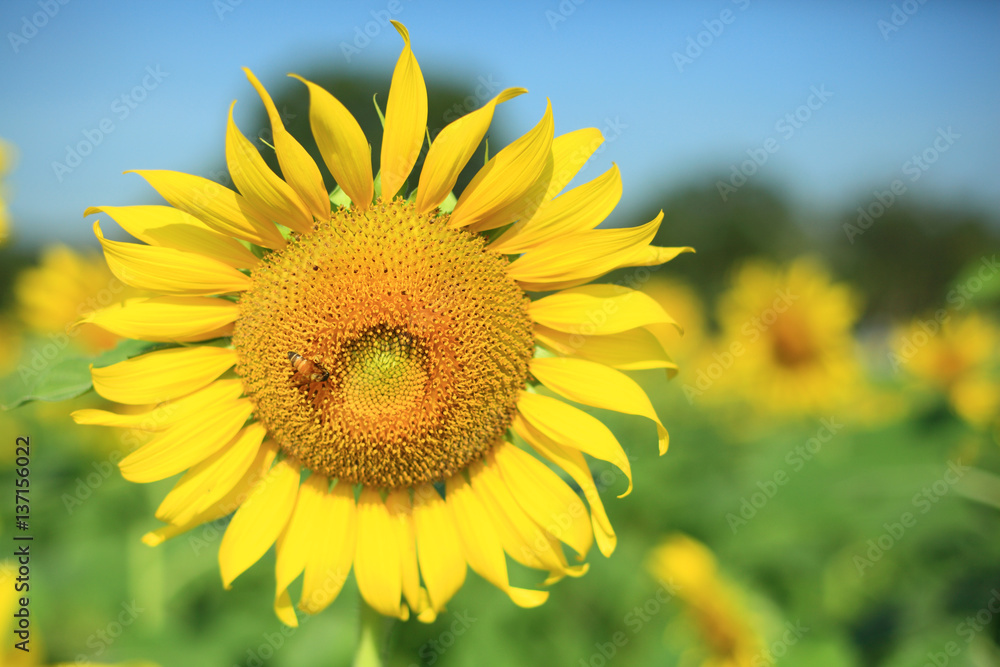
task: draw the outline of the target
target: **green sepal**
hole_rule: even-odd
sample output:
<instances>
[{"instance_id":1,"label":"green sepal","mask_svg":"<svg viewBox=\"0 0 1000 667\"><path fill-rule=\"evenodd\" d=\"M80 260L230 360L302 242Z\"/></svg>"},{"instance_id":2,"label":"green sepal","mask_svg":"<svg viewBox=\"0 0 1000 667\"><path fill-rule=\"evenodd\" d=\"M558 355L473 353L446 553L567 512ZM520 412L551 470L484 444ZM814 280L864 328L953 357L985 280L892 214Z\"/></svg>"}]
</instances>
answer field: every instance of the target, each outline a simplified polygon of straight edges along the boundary
<instances>
[{"instance_id":1,"label":"green sepal","mask_svg":"<svg viewBox=\"0 0 1000 667\"><path fill-rule=\"evenodd\" d=\"M330 200L333 205L338 208L350 208L352 204L349 196L343 191L339 185L330 193Z\"/></svg>"},{"instance_id":2,"label":"green sepal","mask_svg":"<svg viewBox=\"0 0 1000 667\"><path fill-rule=\"evenodd\" d=\"M383 130L385 126L385 119L382 111L379 106L377 102L377 93L373 95L373 104L375 108L381 123Z\"/></svg>"},{"instance_id":3,"label":"green sepal","mask_svg":"<svg viewBox=\"0 0 1000 667\"><path fill-rule=\"evenodd\" d=\"M440 213L444 214L448 214L452 213L456 205L458 200L454 194L454 192L450 192L446 198L439 207Z\"/></svg>"}]
</instances>

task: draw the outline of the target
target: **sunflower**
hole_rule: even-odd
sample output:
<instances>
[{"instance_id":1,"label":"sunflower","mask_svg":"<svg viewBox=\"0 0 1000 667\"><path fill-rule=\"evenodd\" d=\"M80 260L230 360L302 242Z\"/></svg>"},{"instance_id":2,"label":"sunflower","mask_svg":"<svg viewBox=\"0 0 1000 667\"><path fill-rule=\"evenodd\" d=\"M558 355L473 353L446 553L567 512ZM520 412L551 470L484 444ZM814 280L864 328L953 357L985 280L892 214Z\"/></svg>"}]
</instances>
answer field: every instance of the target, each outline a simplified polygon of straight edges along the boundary
<instances>
[{"instance_id":1,"label":"sunflower","mask_svg":"<svg viewBox=\"0 0 1000 667\"><path fill-rule=\"evenodd\" d=\"M917 319L907 327L901 327L894 333L889 358L890 366L895 370L905 369L921 386L946 395L950 405L957 415L974 426L986 426L1000 418L1000 384L996 380L1000 357L997 352L1000 341L1000 327L988 317L977 312L964 314L945 314L939 318Z\"/></svg>"},{"instance_id":2,"label":"sunflower","mask_svg":"<svg viewBox=\"0 0 1000 667\"><path fill-rule=\"evenodd\" d=\"M689 656L702 655L701 663L702 667L751 667L758 664L766 664L763 640L756 627L756 623L746 609L739 591L720 576L715 556L705 545L683 534L675 534L665 538L650 554L647 561L647 570L660 581L669 582L671 589L685 604L689 616L702 640L702 648L689 650ZM680 634L688 641L691 634L685 627Z\"/></svg>"},{"instance_id":3,"label":"sunflower","mask_svg":"<svg viewBox=\"0 0 1000 667\"><path fill-rule=\"evenodd\" d=\"M735 274L731 288L721 298L718 309L719 337L685 384L685 392L689 397L736 398L764 414L812 414L841 409L856 402L861 385L860 367L851 330L859 314L859 298L848 285L833 282L827 271L813 258L801 258L782 268L762 261L748 263Z\"/></svg>"},{"instance_id":4,"label":"sunflower","mask_svg":"<svg viewBox=\"0 0 1000 667\"><path fill-rule=\"evenodd\" d=\"M429 146L415 190L406 187L426 135L427 91L405 27L394 23L404 42L387 99L379 174L373 177L368 141L353 116L332 95L309 81L311 130L338 188L329 196L317 166L283 126L270 96L250 71L245 71L270 116L280 178L228 117L226 159L238 193L197 176L165 171L138 171L171 206L99 207L87 211L106 213L146 245L109 241L94 224L111 270L125 283L159 294L98 311L84 319L121 336L174 344L105 368L92 368L93 387L104 397L123 404L160 404L162 433L119 463L125 479L149 483L184 473L155 513L166 525L143 537L150 546L235 511L219 548L220 571L226 588L276 543L276 613L286 624L297 624L288 587L302 574L299 610L315 614L336 598L352 568L362 598L383 615L431 621L462 586L468 566L524 608L544 603L549 592L510 585L507 559L546 573L545 583L585 573L584 558L593 542L608 556L617 542L583 455L618 465L631 480L628 459L611 431L597 419L560 399L646 417L655 422L662 454L668 436L641 387L618 369L672 368L658 333L673 321L653 299L628 288L587 282L615 268L658 265L688 249L649 246L663 216L633 229L595 230L622 194L618 168L559 195L603 140L595 128L554 136L551 106L535 127L491 158L456 201L451 195L456 179L489 128L496 106L527 91L513 87L443 129ZM78 410L77 422L126 427L143 416ZM569 476L583 498L549 463ZM569 562L563 544L575 552L576 565Z\"/></svg>"}]
</instances>

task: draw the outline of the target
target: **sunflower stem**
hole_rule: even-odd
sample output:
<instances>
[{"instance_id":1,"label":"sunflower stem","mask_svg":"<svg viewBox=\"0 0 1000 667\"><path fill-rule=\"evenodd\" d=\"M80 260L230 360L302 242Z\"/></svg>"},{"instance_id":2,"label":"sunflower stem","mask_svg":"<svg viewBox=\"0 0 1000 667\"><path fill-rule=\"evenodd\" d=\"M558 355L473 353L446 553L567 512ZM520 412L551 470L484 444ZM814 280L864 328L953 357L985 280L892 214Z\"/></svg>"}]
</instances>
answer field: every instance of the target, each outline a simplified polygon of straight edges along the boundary
<instances>
[{"instance_id":1,"label":"sunflower stem","mask_svg":"<svg viewBox=\"0 0 1000 667\"><path fill-rule=\"evenodd\" d=\"M369 606L366 602L361 601L360 635L352 667L382 667L384 655L392 625L391 619L386 618Z\"/></svg>"}]
</instances>

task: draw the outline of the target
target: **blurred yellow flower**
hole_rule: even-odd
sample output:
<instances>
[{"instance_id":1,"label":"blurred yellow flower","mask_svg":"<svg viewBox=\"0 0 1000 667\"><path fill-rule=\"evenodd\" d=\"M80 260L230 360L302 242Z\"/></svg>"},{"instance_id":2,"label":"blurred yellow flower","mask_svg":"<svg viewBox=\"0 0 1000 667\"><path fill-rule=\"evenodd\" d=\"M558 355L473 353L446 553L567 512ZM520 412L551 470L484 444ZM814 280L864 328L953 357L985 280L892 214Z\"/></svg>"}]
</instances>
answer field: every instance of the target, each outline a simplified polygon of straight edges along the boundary
<instances>
[{"instance_id":1,"label":"blurred yellow flower","mask_svg":"<svg viewBox=\"0 0 1000 667\"><path fill-rule=\"evenodd\" d=\"M860 368L851 329L859 315L859 300L855 291L845 284L833 283L827 271L813 258L800 258L783 269L762 261L749 263L736 273L731 289L720 298L718 318L721 331L710 352L703 354L683 388L692 403L694 397L736 398L745 401L762 414L821 414L844 408L856 400L862 387Z\"/></svg>"},{"instance_id":2,"label":"blurred yellow flower","mask_svg":"<svg viewBox=\"0 0 1000 667\"><path fill-rule=\"evenodd\" d=\"M703 656L701 663L704 667L749 667L763 663L764 643L740 598L742 594L720 577L715 557L705 545L683 534L672 534L652 551L647 561L647 569L657 579L671 584L677 596L685 603L688 618L692 621L700 636L702 646L690 651Z\"/></svg>"},{"instance_id":3,"label":"blurred yellow flower","mask_svg":"<svg viewBox=\"0 0 1000 667\"><path fill-rule=\"evenodd\" d=\"M973 312L965 315L941 313L939 318L917 319L907 327L897 330L893 338L889 364L896 370L904 368L924 386L946 395L954 411L963 419L976 426L984 426L995 420L1000 412L1000 383L997 379L1000 362L1000 327L981 313Z\"/></svg>"},{"instance_id":4,"label":"blurred yellow flower","mask_svg":"<svg viewBox=\"0 0 1000 667\"><path fill-rule=\"evenodd\" d=\"M682 281L655 274L641 289L652 297L678 322L683 323L683 333L672 327L664 328L665 345L675 360L686 360L692 357L704 342L705 336L705 316L703 303L695 291L688 285Z\"/></svg>"},{"instance_id":5,"label":"blurred yellow flower","mask_svg":"<svg viewBox=\"0 0 1000 667\"><path fill-rule=\"evenodd\" d=\"M63 245L51 245L42 250L39 266L23 270L16 279L15 291L20 317L30 331L38 334L64 336L75 341L84 350L91 353L112 348L120 337L90 323L72 326L82 317L88 313L121 301L124 297L137 295L137 291L127 287L112 274L100 254L84 251L77 251Z\"/></svg>"},{"instance_id":6,"label":"blurred yellow flower","mask_svg":"<svg viewBox=\"0 0 1000 667\"><path fill-rule=\"evenodd\" d=\"M10 229L10 224L9 213L7 205L7 193L3 180L6 175L12 168L16 153L13 146L0 138L0 245L5 244L9 237Z\"/></svg>"}]
</instances>

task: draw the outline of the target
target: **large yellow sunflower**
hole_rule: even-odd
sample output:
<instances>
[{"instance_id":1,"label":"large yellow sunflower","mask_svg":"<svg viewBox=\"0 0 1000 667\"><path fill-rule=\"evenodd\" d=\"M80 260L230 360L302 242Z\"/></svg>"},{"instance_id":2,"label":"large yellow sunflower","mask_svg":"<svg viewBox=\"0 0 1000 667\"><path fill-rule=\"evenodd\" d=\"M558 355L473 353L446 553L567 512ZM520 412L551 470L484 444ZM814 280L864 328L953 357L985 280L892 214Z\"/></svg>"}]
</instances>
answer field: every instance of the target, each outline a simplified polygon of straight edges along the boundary
<instances>
[{"instance_id":1,"label":"large yellow sunflower","mask_svg":"<svg viewBox=\"0 0 1000 667\"><path fill-rule=\"evenodd\" d=\"M94 224L110 267L125 283L160 294L93 313L86 320L123 336L179 344L91 372L96 392L124 404L160 404L159 436L120 462L124 478L148 483L184 473L155 514L168 524L143 538L152 545L236 510L219 548L220 568L225 587L277 543L275 612L287 624L297 623L288 588L304 572L299 609L314 614L335 599L352 567L363 600L385 616L433 618L463 584L468 566L526 608L545 602L548 592L511 586L505 557L548 574L546 582L585 572L586 564L569 565L563 543L582 561L595 539L603 555L611 554L616 541L583 454L613 463L631 477L628 459L609 429L593 416L554 397L649 418L656 423L662 454L668 436L641 387L617 369L673 367L657 337L671 319L654 300L630 288L583 284L615 268L661 264L687 249L649 246L663 216L634 229L595 230L621 197L618 168L559 195L603 139L595 128L554 137L550 107L536 127L491 158L456 201L449 196L460 172L484 137L497 105L526 91L512 88L444 128L429 146L416 189L406 189L426 133L426 89L405 28L394 23L404 41L387 100L380 175L373 177L368 141L352 115L331 94L309 82L311 131L339 189L331 195L305 149L286 131L266 90L247 72L270 117L282 178L273 173L229 117L226 141L227 162L238 193L196 176L166 171L139 171L171 206L98 207L146 245L108 241ZM145 417L89 410L75 412L77 422L127 427ZM582 492L585 502L546 460L562 469ZM554 292L531 300L527 291Z\"/></svg>"}]
</instances>

